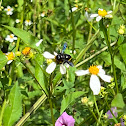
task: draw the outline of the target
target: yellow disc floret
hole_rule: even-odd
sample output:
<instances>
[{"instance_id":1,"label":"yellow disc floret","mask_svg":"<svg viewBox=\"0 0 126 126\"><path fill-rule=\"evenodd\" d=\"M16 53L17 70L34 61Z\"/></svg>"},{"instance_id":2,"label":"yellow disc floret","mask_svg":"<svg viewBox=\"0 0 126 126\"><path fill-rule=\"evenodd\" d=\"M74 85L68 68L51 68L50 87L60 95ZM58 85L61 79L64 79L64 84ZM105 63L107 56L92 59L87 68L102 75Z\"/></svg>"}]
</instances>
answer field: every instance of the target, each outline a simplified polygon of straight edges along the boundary
<instances>
[{"instance_id":1,"label":"yellow disc floret","mask_svg":"<svg viewBox=\"0 0 126 126\"><path fill-rule=\"evenodd\" d=\"M99 72L99 68L96 67L98 66L92 66L94 65L90 66L89 71L91 74L97 75Z\"/></svg>"},{"instance_id":2,"label":"yellow disc floret","mask_svg":"<svg viewBox=\"0 0 126 126\"><path fill-rule=\"evenodd\" d=\"M106 10L103 10L99 9L98 11L98 15L104 17L108 14L107 13Z\"/></svg>"},{"instance_id":3,"label":"yellow disc floret","mask_svg":"<svg viewBox=\"0 0 126 126\"><path fill-rule=\"evenodd\" d=\"M11 52L8 54L7 55L8 60L13 60L14 58L15 57L13 52Z\"/></svg>"},{"instance_id":4,"label":"yellow disc floret","mask_svg":"<svg viewBox=\"0 0 126 126\"><path fill-rule=\"evenodd\" d=\"M31 48L29 47L25 47L25 48L22 52L23 55L28 55L30 52Z\"/></svg>"},{"instance_id":5,"label":"yellow disc floret","mask_svg":"<svg viewBox=\"0 0 126 126\"><path fill-rule=\"evenodd\" d=\"M11 11L11 8L8 8L7 11Z\"/></svg>"},{"instance_id":6,"label":"yellow disc floret","mask_svg":"<svg viewBox=\"0 0 126 126\"><path fill-rule=\"evenodd\" d=\"M14 35L12 34L11 33L10 38L14 38Z\"/></svg>"},{"instance_id":7,"label":"yellow disc floret","mask_svg":"<svg viewBox=\"0 0 126 126\"><path fill-rule=\"evenodd\" d=\"M52 59L47 59L47 64L49 64L53 62Z\"/></svg>"}]
</instances>

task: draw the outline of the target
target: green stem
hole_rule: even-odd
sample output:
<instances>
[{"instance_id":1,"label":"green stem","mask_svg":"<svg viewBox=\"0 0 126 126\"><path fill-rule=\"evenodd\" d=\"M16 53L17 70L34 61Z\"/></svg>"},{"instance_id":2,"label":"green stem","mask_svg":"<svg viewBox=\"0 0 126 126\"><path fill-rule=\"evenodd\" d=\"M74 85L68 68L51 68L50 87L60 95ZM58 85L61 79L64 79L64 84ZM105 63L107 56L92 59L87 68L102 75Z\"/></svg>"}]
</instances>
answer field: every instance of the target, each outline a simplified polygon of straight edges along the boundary
<instances>
[{"instance_id":1,"label":"green stem","mask_svg":"<svg viewBox=\"0 0 126 126\"><path fill-rule=\"evenodd\" d=\"M71 13L70 12L71 16L72 27L73 35L73 42L72 49L72 53L74 53L75 45L76 34L76 30L75 25L74 18L71 5L71 1L69 0L68 0Z\"/></svg>"},{"instance_id":2,"label":"green stem","mask_svg":"<svg viewBox=\"0 0 126 126\"><path fill-rule=\"evenodd\" d=\"M14 70L15 66L15 62L14 60L10 69L10 71L9 82L8 86L11 86L13 78Z\"/></svg>"},{"instance_id":3,"label":"green stem","mask_svg":"<svg viewBox=\"0 0 126 126\"><path fill-rule=\"evenodd\" d=\"M39 108L42 103L44 103L47 98L45 94L41 96L37 101L36 103L35 101L35 103L30 109L19 121L15 126L22 126L27 120L30 116L32 112L33 112Z\"/></svg>"},{"instance_id":4,"label":"green stem","mask_svg":"<svg viewBox=\"0 0 126 126\"><path fill-rule=\"evenodd\" d=\"M108 104L108 103L105 97L105 101L107 105L107 107L108 107L110 111L113 116L113 118L116 124L118 123L117 119L116 118Z\"/></svg>"},{"instance_id":5,"label":"green stem","mask_svg":"<svg viewBox=\"0 0 126 126\"><path fill-rule=\"evenodd\" d=\"M55 126L55 121L53 113L53 108L51 98L49 98L50 109L51 111L51 115L53 126Z\"/></svg>"},{"instance_id":6,"label":"green stem","mask_svg":"<svg viewBox=\"0 0 126 126\"><path fill-rule=\"evenodd\" d=\"M96 98L94 94L94 101L96 109L99 117L99 115L100 115L98 107L96 102Z\"/></svg>"},{"instance_id":7,"label":"green stem","mask_svg":"<svg viewBox=\"0 0 126 126\"><path fill-rule=\"evenodd\" d=\"M98 120L95 114L90 108L88 105L89 112L90 111L94 117L97 122Z\"/></svg>"},{"instance_id":8,"label":"green stem","mask_svg":"<svg viewBox=\"0 0 126 126\"><path fill-rule=\"evenodd\" d=\"M4 112L6 104L6 100L5 98L2 106L2 109L0 115L0 126L2 126L2 119Z\"/></svg>"},{"instance_id":9,"label":"green stem","mask_svg":"<svg viewBox=\"0 0 126 126\"><path fill-rule=\"evenodd\" d=\"M110 43L107 30L103 23L103 18L100 22L100 24L101 30L102 30L107 44L108 48L111 58L112 65L114 77L115 82L116 86L117 94L118 92L118 86L117 79L115 66L114 61L114 53L112 51L112 46L111 48Z\"/></svg>"}]
</instances>

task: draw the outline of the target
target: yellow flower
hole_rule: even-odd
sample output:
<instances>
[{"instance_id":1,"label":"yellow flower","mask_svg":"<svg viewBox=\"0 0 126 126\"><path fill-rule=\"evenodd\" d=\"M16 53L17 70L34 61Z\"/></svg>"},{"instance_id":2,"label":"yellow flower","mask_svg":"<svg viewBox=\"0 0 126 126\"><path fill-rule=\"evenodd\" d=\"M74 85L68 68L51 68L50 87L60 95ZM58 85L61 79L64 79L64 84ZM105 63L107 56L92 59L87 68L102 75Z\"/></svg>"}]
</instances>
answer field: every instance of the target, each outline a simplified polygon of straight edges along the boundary
<instances>
[{"instance_id":1,"label":"yellow flower","mask_svg":"<svg viewBox=\"0 0 126 126\"><path fill-rule=\"evenodd\" d=\"M88 100L88 98L87 97L83 97L81 100L81 101L83 104L87 104Z\"/></svg>"},{"instance_id":2,"label":"yellow flower","mask_svg":"<svg viewBox=\"0 0 126 126\"><path fill-rule=\"evenodd\" d=\"M124 25L120 25L119 30L118 28L118 33L122 35L125 33L125 26Z\"/></svg>"},{"instance_id":3,"label":"yellow flower","mask_svg":"<svg viewBox=\"0 0 126 126\"><path fill-rule=\"evenodd\" d=\"M31 48L29 47L25 47L25 49L23 49L22 54L24 55L28 55L30 52Z\"/></svg>"},{"instance_id":4,"label":"yellow flower","mask_svg":"<svg viewBox=\"0 0 126 126\"><path fill-rule=\"evenodd\" d=\"M6 55L8 60L7 64L9 64L14 60L15 56L13 52L10 52L6 53Z\"/></svg>"}]
</instances>

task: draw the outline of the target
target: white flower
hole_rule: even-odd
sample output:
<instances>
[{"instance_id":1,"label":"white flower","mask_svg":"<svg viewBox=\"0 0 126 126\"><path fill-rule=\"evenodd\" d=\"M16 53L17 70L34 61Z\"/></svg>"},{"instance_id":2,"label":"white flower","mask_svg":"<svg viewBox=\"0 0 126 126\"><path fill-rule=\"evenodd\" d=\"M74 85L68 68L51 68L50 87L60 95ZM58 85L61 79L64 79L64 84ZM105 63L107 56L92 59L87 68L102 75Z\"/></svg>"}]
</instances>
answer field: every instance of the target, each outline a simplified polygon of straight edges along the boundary
<instances>
[{"instance_id":1,"label":"white flower","mask_svg":"<svg viewBox=\"0 0 126 126\"><path fill-rule=\"evenodd\" d=\"M42 17L46 16L45 15L45 12L44 12L39 15Z\"/></svg>"},{"instance_id":2,"label":"white flower","mask_svg":"<svg viewBox=\"0 0 126 126\"><path fill-rule=\"evenodd\" d=\"M33 23L29 20L25 20L25 25L27 26L29 26Z\"/></svg>"},{"instance_id":3,"label":"white flower","mask_svg":"<svg viewBox=\"0 0 126 126\"><path fill-rule=\"evenodd\" d=\"M16 23L20 23L21 20L20 19L16 19L15 21Z\"/></svg>"},{"instance_id":4,"label":"white flower","mask_svg":"<svg viewBox=\"0 0 126 126\"><path fill-rule=\"evenodd\" d=\"M15 40L17 40L17 37L14 37L14 34L9 34L11 35L6 35L8 36L4 39L7 41L12 42Z\"/></svg>"},{"instance_id":5,"label":"white flower","mask_svg":"<svg viewBox=\"0 0 126 126\"><path fill-rule=\"evenodd\" d=\"M87 70L79 70L75 72L77 76L83 76L81 75L91 74L90 81L90 87L93 92L94 95L98 95L99 94L101 85L98 77L96 76L98 76L103 80L106 82L111 82L112 78L111 76L105 75L105 72L102 68L102 66L92 66L94 65L90 66L91 67Z\"/></svg>"},{"instance_id":6,"label":"white flower","mask_svg":"<svg viewBox=\"0 0 126 126\"><path fill-rule=\"evenodd\" d=\"M91 14L90 17L92 18L96 17L96 21L98 22L99 21L103 18L105 17L108 18L112 18L112 14L111 16L112 11L108 11L108 13L106 10L102 9L99 8L98 10L98 14Z\"/></svg>"},{"instance_id":7,"label":"white flower","mask_svg":"<svg viewBox=\"0 0 126 126\"><path fill-rule=\"evenodd\" d=\"M8 15L12 15L13 13L13 8L12 8L9 6L8 5L6 9L5 7L6 14Z\"/></svg>"},{"instance_id":8,"label":"white flower","mask_svg":"<svg viewBox=\"0 0 126 126\"><path fill-rule=\"evenodd\" d=\"M54 55L46 51L46 52L43 53L43 56L47 59L54 59L54 61L56 61L56 56L59 55L55 52L54 51ZM46 68L46 72L50 74L53 72L56 67L56 62L53 62ZM60 64L60 70L61 74L65 74L66 72L66 67L62 64Z\"/></svg>"},{"instance_id":9,"label":"white flower","mask_svg":"<svg viewBox=\"0 0 126 126\"><path fill-rule=\"evenodd\" d=\"M43 39L40 39L39 42L36 43L37 48L41 43L42 43Z\"/></svg>"}]
</instances>

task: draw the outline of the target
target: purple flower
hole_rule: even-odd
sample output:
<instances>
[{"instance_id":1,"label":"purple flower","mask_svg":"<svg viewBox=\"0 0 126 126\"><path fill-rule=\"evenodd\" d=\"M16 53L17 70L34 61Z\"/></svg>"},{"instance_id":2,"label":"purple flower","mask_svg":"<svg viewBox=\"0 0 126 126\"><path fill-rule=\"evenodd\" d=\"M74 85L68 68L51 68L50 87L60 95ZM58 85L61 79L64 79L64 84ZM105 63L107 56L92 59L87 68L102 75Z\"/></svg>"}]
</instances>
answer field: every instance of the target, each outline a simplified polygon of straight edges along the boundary
<instances>
[{"instance_id":1,"label":"purple flower","mask_svg":"<svg viewBox=\"0 0 126 126\"><path fill-rule=\"evenodd\" d=\"M65 112L63 112L63 113L57 120L55 124L55 126L74 126L75 120L72 116L70 116Z\"/></svg>"},{"instance_id":2,"label":"purple flower","mask_svg":"<svg viewBox=\"0 0 126 126\"><path fill-rule=\"evenodd\" d=\"M111 110L111 111L110 110L107 112L108 118L109 119L113 118L113 115L112 114L113 113L115 116L116 118L117 116L117 111L116 113L117 108L116 107L112 107ZM120 118L121 126L125 126L122 118ZM112 110L112 113L111 113L111 112ZM111 124L112 124L112 123L111 122Z\"/></svg>"},{"instance_id":3,"label":"purple flower","mask_svg":"<svg viewBox=\"0 0 126 126\"><path fill-rule=\"evenodd\" d=\"M115 116L116 117L117 117L117 113L118 112L114 111L118 109L116 107L112 107L110 112L110 110L107 112L108 118L108 119L113 118L113 116L112 113L114 114ZM112 112L111 114L111 112L112 110Z\"/></svg>"}]
</instances>

